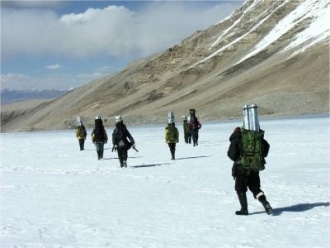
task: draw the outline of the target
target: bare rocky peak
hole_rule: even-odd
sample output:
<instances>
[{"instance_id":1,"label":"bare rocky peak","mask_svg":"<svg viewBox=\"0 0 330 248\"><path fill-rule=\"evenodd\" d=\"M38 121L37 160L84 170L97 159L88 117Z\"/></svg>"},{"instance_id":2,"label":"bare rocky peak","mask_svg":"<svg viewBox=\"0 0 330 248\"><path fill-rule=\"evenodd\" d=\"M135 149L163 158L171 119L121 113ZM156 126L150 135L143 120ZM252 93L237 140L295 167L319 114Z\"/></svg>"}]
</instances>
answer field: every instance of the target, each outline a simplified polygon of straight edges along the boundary
<instances>
[{"instance_id":1,"label":"bare rocky peak","mask_svg":"<svg viewBox=\"0 0 330 248\"><path fill-rule=\"evenodd\" d=\"M260 116L298 115L329 112L329 26L324 20L330 13L329 1L324 0L284 1L268 1L256 0L246 2L229 17L205 30L196 32L178 44L158 54L133 62L117 74L90 83L58 99L40 104L22 112L17 104L15 109L2 108L2 131L13 131L67 128L69 123L73 124L77 115L81 116L87 126L92 126L95 115L102 115L106 121L106 126L113 126L113 115L121 114L128 125L154 123L166 123L167 111L174 111L178 123L183 115L187 115L190 108L195 108L199 117L203 121L241 118L243 104L258 103Z\"/></svg>"}]
</instances>

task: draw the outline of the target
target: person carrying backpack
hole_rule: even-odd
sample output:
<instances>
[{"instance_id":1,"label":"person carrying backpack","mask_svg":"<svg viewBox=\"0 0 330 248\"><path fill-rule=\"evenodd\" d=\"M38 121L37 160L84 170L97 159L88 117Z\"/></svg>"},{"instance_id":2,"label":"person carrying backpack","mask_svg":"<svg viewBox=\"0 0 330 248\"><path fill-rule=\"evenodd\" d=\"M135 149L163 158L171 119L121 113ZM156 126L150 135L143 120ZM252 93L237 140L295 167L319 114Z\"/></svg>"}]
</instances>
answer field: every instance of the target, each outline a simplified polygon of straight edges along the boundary
<instances>
[{"instance_id":1,"label":"person carrying backpack","mask_svg":"<svg viewBox=\"0 0 330 248\"><path fill-rule=\"evenodd\" d=\"M103 159L104 148L104 144L106 144L108 140L107 132L106 131L103 125L103 120L102 122L101 116L96 116L95 121L95 126L91 134L91 138L94 145L95 145L98 158L98 160Z\"/></svg>"},{"instance_id":2,"label":"person carrying backpack","mask_svg":"<svg viewBox=\"0 0 330 248\"><path fill-rule=\"evenodd\" d=\"M80 149L81 151L84 150L84 145L87 135L86 129L85 126L84 126L82 121L81 120L78 124L78 126L76 128L76 136L78 140Z\"/></svg>"},{"instance_id":3,"label":"person carrying backpack","mask_svg":"<svg viewBox=\"0 0 330 248\"><path fill-rule=\"evenodd\" d=\"M186 144L188 144L190 133L188 121L186 116L184 116L182 117L183 123L184 139Z\"/></svg>"},{"instance_id":4,"label":"person carrying backpack","mask_svg":"<svg viewBox=\"0 0 330 248\"><path fill-rule=\"evenodd\" d=\"M264 169L266 163L265 158L268 154L270 146L268 142L264 138L264 131L260 129L256 109L256 105L251 105L252 109L244 109L244 125L242 128L238 127L235 128L229 139L230 143L227 155L234 163L232 169L232 175L235 181L235 187L241 207L241 209L235 212L238 215L248 215L248 206L246 193L248 188L251 191L255 199L259 200L263 206L267 214L272 214L272 210L271 206L267 200L265 195L261 188L259 172Z\"/></svg>"},{"instance_id":5,"label":"person carrying backpack","mask_svg":"<svg viewBox=\"0 0 330 248\"><path fill-rule=\"evenodd\" d=\"M199 129L201 129L202 125L200 121L199 121L197 117L196 117L190 122L189 126L193 142L193 146L198 146L199 133Z\"/></svg>"},{"instance_id":6,"label":"person carrying backpack","mask_svg":"<svg viewBox=\"0 0 330 248\"><path fill-rule=\"evenodd\" d=\"M194 109L190 109L190 115L189 128L191 136L193 142L193 146L198 146L199 133L199 129L201 129L202 125L200 121L198 119L196 115L196 110Z\"/></svg>"},{"instance_id":7,"label":"person carrying backpack","mask_svg":"<svg viewBox=\"0 0 330 248\"><path fill-rule=\"evenodd\" d=\"M167 143L170 150L172 160L175 160L176 142L177 144L179 141L179 133L174 121L174 116L173 112L169 112L168 115L168 124L166 128L165 126L165 142Z\"/></svg>"},{"instance_id":8,"label":"person carrying backpack","mask_svg":"<svg viewBox=\"0 0 330 248\"><path fill-rule=\"evenodd\" d=\"M112 140L113 146L112 151L117 151L118 157L120 163L120 167L127 167L128 151L131 147L136 150L135 146L135 142L132 136L123 122L123 118L119 115L115 117L115 128L112 134Z\"/></svg>"}]
</instances>

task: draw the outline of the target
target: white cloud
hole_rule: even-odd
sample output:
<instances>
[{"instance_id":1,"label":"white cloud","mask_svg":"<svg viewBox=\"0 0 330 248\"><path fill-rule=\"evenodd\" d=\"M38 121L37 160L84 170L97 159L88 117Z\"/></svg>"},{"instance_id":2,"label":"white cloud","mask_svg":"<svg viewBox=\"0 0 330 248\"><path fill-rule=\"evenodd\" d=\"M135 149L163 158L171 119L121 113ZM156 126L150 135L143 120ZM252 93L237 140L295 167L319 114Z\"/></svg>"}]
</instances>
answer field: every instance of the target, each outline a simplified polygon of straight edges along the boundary
<instances>
[{"instance_id":1,"label":"white cloud","mask_svg":"<svg viewBox=\"0 0 330 248\"><path fill-rule=\"evenodd\" d=\"M99 73L85 74L84 76L80 75L68 75L64 74L60 75L50 75L32 76L24 74L16 74L11 73L7 74L1 74L1 89L15 89L19 90L36 88L34 89L68 89L71 87L77 88L95 79L106 76L103 74Z\"/></svg>"},{"instance_id":2,"label":"white cloud","mask_svg":"<svg viewBox=\"0 0 330 248\"><path fill-rule=\"evenodd\" d=\"M233 11L233 6L221 4L221 8L217 7L209 9L187 8L183 5L172 2L172 4L151 3L152 5L140 12L135 12L123 6L111 6L101 9L95 9L91 8L82 13L75 14L73 13L59 16L54 12L42 10L25 9L17 10L2 8L2 46L3 56L9 57L15 55L42 56L53 55L64 57L79 58L100 55L134 57L147 56L166 48L172 46L199 29L204 29L222 19Z\"/></svg>"},{"instance_id":3,"label":"white cloud","mask_svg":"<svg viewBox=\"0 0 330 248\"><path fill-rule=\"evenodd\" d=\"M45 66L45 69L52 70L57 70L61 68L62 66L58 64L54 64L54 65Z\"/></svg>"},{"instance_id":4,"label":"white cloud","mask_svg":"<svg viewBox=\"0 0 330 248\"><path fill-rule=\"evenodd\" d=\"M175 1L144 2L136 12L123 6L109 6L103 9L91 8L81 12L60 15L46 8L40 8L40 3L44 3L44 7L65 2L61 1L6 1L1 10L1 59L2 65L1 88L20 89L28 89L35 88L39 89L56 88L66 89L72 87L76 88L98 78L104 77L120 69L124 63L160 52L180 42L196 31L207 28L223 19L242 3L241 1L233 4L225 4L221 2L217 5L199 8L204 2L197 4L193 1L182 3ZM60 70L62 75L52 73L47 75L47 71L60 69L64 63L66 70ZM47 62L57 60L58 64ZM17 6L30 8L12 8ZM25 60L30 61L27 67ZM40 72L40 68L47 69Z\"/></svg>"},{"instance_id":5,"label":"white cloud","mask_svg":"<svg viewBox=\"0 0 330 248\"><path fill-rule=\"evenodd\" d=\"M30 75L22 74L8 73L6 74L1 74L1 89L20 89L23 85L23 88L27 88L25 87L28 83L29 84L34 80L33 77L29 76ZM11 86L15 85L15 87L13 87Z\"/></svg>"}]
</instances>

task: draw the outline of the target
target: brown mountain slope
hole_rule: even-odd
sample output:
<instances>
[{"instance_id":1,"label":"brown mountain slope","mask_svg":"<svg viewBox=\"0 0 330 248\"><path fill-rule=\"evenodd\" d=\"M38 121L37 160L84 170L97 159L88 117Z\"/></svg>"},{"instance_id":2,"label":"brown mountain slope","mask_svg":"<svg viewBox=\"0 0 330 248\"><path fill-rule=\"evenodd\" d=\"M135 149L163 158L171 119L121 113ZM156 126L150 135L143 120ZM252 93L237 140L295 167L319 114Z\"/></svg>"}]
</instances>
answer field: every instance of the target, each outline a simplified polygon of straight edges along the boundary
<instances>
[{"instance_id":1,"label":"brown mountain slope","mask_svg":"<svg viewBox=\"0 0 330 248\"><path fill-rule=\"evenodd\" d=\"M259 105L259 114L264 115L296 115L329 112L329 38L300 52L302 46L298 46L293 50L285 49L295 38L298 33L306 29L312 23L312 18L301 18L295 25L264 49L247 59L243 59L282 20L299 5L301 1L291 1L285 4L281 1L267 1L256 4L252 1L246 3L226 20L203 31L197 32L177 45L159 54L134 62L117 74L88 84L69 93L63 97L28 108L25 103L23 108L17 105L2 107L2 132L13 131L67 128L69 123L73 124L77 115L82 116L87 126L92 126L94 117L101 114L105 119L111 118L105 125L113 125L113 115L122 114L128 124L161 123L167 122L167 111L174 111L178 122L182 115L187 115L190 108L195 108L202 121L234 118L241 117L241 107L245 104L255 103Z\"/></svg>"}]
</instances>

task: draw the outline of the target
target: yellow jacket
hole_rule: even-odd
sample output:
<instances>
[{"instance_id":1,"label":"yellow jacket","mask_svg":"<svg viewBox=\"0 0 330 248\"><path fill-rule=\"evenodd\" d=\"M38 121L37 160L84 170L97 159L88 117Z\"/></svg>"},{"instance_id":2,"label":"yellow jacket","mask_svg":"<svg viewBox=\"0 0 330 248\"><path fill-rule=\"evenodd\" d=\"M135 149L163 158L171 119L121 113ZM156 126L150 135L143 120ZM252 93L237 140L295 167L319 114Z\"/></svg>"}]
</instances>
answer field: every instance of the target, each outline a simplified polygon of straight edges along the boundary
<instances>
[{"instance_id":1,"label":"yellow jacket","mask_svg":"<svg viewBox=\"0 0 330 248\"><path fill-rule=\"evenodd\" d=\"M168 143L178 143L179 141L179 132L177 128L176 128L174 123L172 124L168 124L168 125L165 129L165 141Z\"/></svg>"},{"instance_id":2,"label":"yellow jacket","mask_svg":"<svg viewBox=\"0 0 330 248\"><path fill-rule=\"evenodd\" d=\"M76 129L76 137L79 139L86 139L87 133L85 128L82 124L82 126L78 126Z\"/></svg>"}]
</instances>

